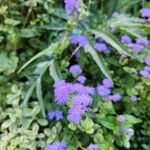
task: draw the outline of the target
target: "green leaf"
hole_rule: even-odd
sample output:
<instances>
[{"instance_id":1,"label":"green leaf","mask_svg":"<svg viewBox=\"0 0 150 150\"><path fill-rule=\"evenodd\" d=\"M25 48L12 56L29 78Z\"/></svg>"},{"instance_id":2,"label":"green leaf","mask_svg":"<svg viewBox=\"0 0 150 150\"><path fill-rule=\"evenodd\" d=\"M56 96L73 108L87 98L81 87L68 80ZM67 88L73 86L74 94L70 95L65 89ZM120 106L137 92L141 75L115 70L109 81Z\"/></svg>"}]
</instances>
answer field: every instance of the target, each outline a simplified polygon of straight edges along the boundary
<instances>
[{"instance_id":1,"label":"green leaf","mask_svg":"<svg viewBox=\"0 0 150 150\"><path fill-rule=\"evenodd\" d=\"M39 101L42 111L42 114L44 118L46 117L44 104L43 101L42 91L41 78L38 78L37 82L36 83L36 91L37 97Z\"/></svg>"},{"instance_id":2,"label":"green leaf","mask_svg":"<svg viewBox=\"0 0 150 150\"><path fill-rule=\"evenodd\" d=\"M89 134L93 134L94 133L94 129L92 127L91 129L87 129L86 132Z\"/></svg>"},{"instance_id":3,"label":"green leaf","mask_svg":"<svg viewBox=\"0 0 150 150\"><path fill-rule=\"evenodd\" d=\"M119 130L119 126L117 125L116 118L112 116L106 116L102 114L98 114L100 115L97 115L98 121L99 122L105 127L111 130L115 131Z\"/></svg>"},{"instance_id":4,"label":"green leaf","mask_svg":"<svg viewBox=\"0 0 150 150\"><path fill-rule=\"evenodd\" d=\"M16 20L8 18L7 17L4 21L5 24L15 26L21 23L21 21Z\"/></svg>"},{"instance_id":5,"label":"green leaf","mask_svg":"<svg viewBox=\"0 0 150 150\"><path fill-rule=\"evenodd\" d=\"M50 64L49 70L50 72L50 74L55 81L60 80L62 78L61 75L60 71L58 66L54 60L52 60Z\"/></svg>"},{"instance_id":6,"label":"green leaf","mask_svg":"<svg viewBox=\"0 0 150 150\"><path fill-rule=\"evenodd\" d=\"M21 67L18 71L19 74L25 67L26 67L31 63L40 57L44 55L52 56L53 52L58 49L58 47L59 43L54 43L52 44L47 48L41 52L40 52L34 56Z\"/></svg>"},{"instance_id":7,"label":"green leaf","mask_svg":"<svg viewBox=\"0 0 150 150\"><path fill-rule=\"evenodd\" d=\"M131 115L125 114L125 122L126 126L131 127L134 125L132 124L136 124L141 122L141 120Z\"/></svg>"},{"instance_id":8,"label":"green leaf","mask_svg":"<svg viewBox=\"0 0 150 150\"><path fill-rule=\"evenodd\" d=\"M65 30L65 24L61 23L63 24L50 24L42 26L42 29L51 30L57 31L61 31Z\"/></svg>"},{"instance_id":9,"label":"green leaf","mask_svg":"<svg viewBox=\"0 0 150 150\"><path fill-rule=\"evenodd\" d=\"M10 120L6 120L3 124L2 122L1 128L4 129L9 128L14 122L15 121L8 119Z\"/></svg>"},{"instance_id":10,"label":"green leaf","mask_svg":"<svg viewBox=\"0 0 150 150\"><path fill-rule=\"evenodd\" d=\"M71 130L75 131L77 128L78 127L74 124L70 123L68 126Z\"/></svg>"},{"instance_id":11,"label":"green leaf","mask_svg":"<svg viewBox=\"0 0 150 150\"><path fill-rule=\"evenodd\" d=\"M121 54L124 54L130 56L130 54L129 54L122 48L121 43L118 43L120 42L116 40L115 35L114 37L111 33L105 32L107 31L103 32L101 30L101 32L94 30L90 29L92 30L89 31L96 35L101 37L103 39L113 47Z\"/></svg>"},{"instance_id":12,"label":"green leaf","mask_svg":"<svg viewBox=\"0 0 150 150\"><path fill-rule=\"evenodd\" d=\"M13 73L17 67L18 63L18 57L15 56L17 55L13 52L9 53L5 52L0 52L0 74L2 72L7 75Z\"/></svg>"},{"instance_id":13,"label":"green leaf","mask_svg":"<svg viewBox=\"0 0 150 150\"><path fill-rule=\"evenodd\" d=\"M104 114L115 114L114 105L113 107L112 101L99 101L100 112Z\"/></svg>"},{"instance_id":14,"label":"green leaf","mask_svg":"<svg viewBox=\"0 0 150 150\"><path fill-rule=\"evenodd\" d=\"M42 119L38 119L38 123L42 126L46 126L48 123L47 119L41 118Z\"/></svg>"},{"instance_id":15,"label":"green leaf","mask_svg":"<svg viewBox=\"0 0 150 150\"><path fill-rule=\"evenodd\" d=\"M66 20L68 19L68 17L64 9L60 8L54 8L52 9L48 9L49 13L59 18Z\"/></svg>"},{"instance_id":16,"label":"green leaf","mask_svg":"<svg viewBox=\"0 0 150 150\"><path fill-rule=\"evenodd\" d=\"M89 133L87 134L92 134L94 131L93 127L94 125L93 120L91 118L87 117L86 118L85 120L81 122L81 126L85 132Z\"/></svg>"},{"instance_id":17,"label":"green leaf","mask_svg":"<svg viewBox=\"0 0 150 150\"><path fill-rule=\"evenodd\" d=\"M26 106L35 88L35 83L32 84L32 85L28 90L26 94L22 105L25 106Z\"/></svg>"},{"instance_id":18,"label":"green leaf","mask_svg":"<svg viewBox=\"0 0 150 150\"><path fill-rule=\"evenodd\" d=\"M107 70L106 67L100 58L97 53L89 43L85 48L85 50L84 48L85 52L87 52L91 55L93 59L96 63L102 72L108 79L112 80L110 75L109 74L108 70L107 72L108 68Z\"/></svg>"},{"instance_id":19,"label":"green leaf","mask_svg":"<svg viewBox=\"0 0 150 150\"><path fill-rule=\"evenodd\" d=\"M20 33L20 36L24 38L29 38L37 36L38 34L36 29L26 28L24 29L22 29Z\"/></svg>"},{"instance_id":20,"label":"green leaf","mask_svg":"<svg viewBox=\"0 0 150 150\"><path fill-rule=\"evenodd\" d=\"M44 129L44 134L49 137L51 134L51 130L49 128L45 128L47 129Z\"/></svg>"}]
</instances>

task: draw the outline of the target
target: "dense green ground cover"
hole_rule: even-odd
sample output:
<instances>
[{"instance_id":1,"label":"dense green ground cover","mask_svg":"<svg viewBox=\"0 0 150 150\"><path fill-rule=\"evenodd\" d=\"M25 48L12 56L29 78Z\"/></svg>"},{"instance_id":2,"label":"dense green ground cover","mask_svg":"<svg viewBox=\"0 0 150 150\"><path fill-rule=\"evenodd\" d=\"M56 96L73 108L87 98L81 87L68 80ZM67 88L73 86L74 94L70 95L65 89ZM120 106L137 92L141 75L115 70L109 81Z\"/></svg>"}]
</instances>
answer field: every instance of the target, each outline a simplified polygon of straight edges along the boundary
<instances>
[{"instance_id":1,"label":"dense green ground cover","mask_svg":"<svg viewBox=\"0 0 150 150\"><path fill-rule=\"evenodd\" d=\"M59 150L60 148L53 149L51 144L63 141L68 145L61 150L98 150L93 148L90 144L96 144L100 150L121 150L125 149L138 150L150 150L150 80L148 72L150 63L148 57L150 54L150 47L149 43L150 33L150 11L145 12L149 17L145 16L139 11L143 8L150 8L150 2L143 0L78 0L76 4L71 3L70 5L75 5L73 9L67 6L68 0L0 0L0 150L43 150L49 143L49 150ZM80 108L73 109L76 104L79 108L81 100L82 109L85 101L91 100L85 107L85 111L82 115L77 117ZM77 77L82 73L86 78L85 84L80 84L85 79ZM77 69L71 71L70 67L78 63ZM108 79L107 88L106 89L104 79ZM65 79L65 83L57 83ZM146 65L148 69L143 70ZM77 0L69 0L74 2ZM84 93L87 89L88 93ZM55 112L55 116L51 113ZM75 103L75 97L77 102Z\"/></svg>"}]
</instances>

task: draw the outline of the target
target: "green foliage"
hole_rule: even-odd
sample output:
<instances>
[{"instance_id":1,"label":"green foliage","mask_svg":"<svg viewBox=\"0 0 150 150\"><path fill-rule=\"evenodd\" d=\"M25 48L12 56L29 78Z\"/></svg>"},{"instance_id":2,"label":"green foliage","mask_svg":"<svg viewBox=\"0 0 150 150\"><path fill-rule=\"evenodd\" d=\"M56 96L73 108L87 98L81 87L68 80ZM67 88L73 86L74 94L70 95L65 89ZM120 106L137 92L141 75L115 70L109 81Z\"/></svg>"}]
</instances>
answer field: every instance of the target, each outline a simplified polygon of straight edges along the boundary
<instances>
[{"instance_id":1,"label":"green foliage","mask_svg":"<svg viewBox=\"0 0 150 150\"><path fill-rule=\"evenodd\" d=\"M144 78L139 75L139 71L144 67L144 59L149 53L149 46L143 49L141 53L136 54L129 48L120 42L120 36L124 34L130 35L134 41L141 36L149 38L150 34L149 30L150 24L146 23L140 18L139 9L142 7L150 7L150 2L134 0L110 0L106 1L102 0L99 1L95 0L80 1L82 5L79 9L79 14L78 18L70 17L65 13L63 1L53 0L27 0L5 1L0 0L0 117L0 150L40 150L44 149L45 145L64 140L68 143L69 150L75 150L79 149L84 150L92 143L97 144L102 150L127 149L131 149L149 150L150 124L149 117L150 119L150 98L149 89L150 83L149 79ZM59 106L54 102L53 89L54 82L61 79L71 82L75 82L73 77L68 72L68 66L76 63L80 64L87 79L86 85L94 86L105 78L111 79L114 83L113 93L121 92L122 100L118 104L111 101L104 100L99 96L95 94L93 97L93 102L88 112L83 116L81 124L77 125L68 122L66 116L63 121L49 121L46 117L48 111L59 109L63 110L65 117L66 115L68 106ZM72 34L82 34L87 36L89 40L89 44L85 48L75 46L71 44L70 38ZM110 52L105 54L96 52L93 46L95 42L95 37L101 37L108 45ZM126 128L134 132L134 136L130 137L122 131ZM122 124L117 121L117 117L121 114L125 115L125 120ZM72 50L79 50L81 54L79 58L75 57ZM130 100L133 95L139 97L136 102ZM111 17L114 11L120 12L117 16ZM110 33L110 28L115 28L115 33ZM128 57L120 57L125 54Z\"/></svg>"},{"instance_id":2,"label":"green foliage","mask_svg":"<svg viewBox=\"0 0 150 150\"><path fill-rule=\"evenodd\" d=\"M9 53L11 54L6 54L8 53L3 51L1 52L0 53L0 72L5 74L8 75L12 73L16 70L18 62L18 57L15 56L17 55L13 52Z\"/></svg>"}]
</instances>

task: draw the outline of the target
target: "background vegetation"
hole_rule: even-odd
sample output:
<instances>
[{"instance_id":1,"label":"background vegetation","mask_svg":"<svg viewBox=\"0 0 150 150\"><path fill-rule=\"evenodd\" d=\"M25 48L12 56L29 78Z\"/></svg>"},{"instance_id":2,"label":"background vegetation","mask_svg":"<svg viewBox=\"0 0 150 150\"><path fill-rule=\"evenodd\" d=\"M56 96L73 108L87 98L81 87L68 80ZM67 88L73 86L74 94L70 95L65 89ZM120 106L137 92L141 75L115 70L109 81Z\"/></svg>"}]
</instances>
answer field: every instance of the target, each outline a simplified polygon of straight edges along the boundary
<instances>
[{"instance_id":1,"label":"background vegetation","mask_svg":"<svg viewBox=\"0 0 150 150\"><path fill-rule=\"evenodd\" d=\"M69 150L83 149L84 150L92 143L97 144L102 150L129 149L150 150L150 93L149 91L150 83L149 79L143 77L138 73L144 66L144 60L146 56L150 54L149 45L143 49L141 53L134 53L127 45L120 42L120 37L127 33L134 41L141 36L149 39L150 35L150 24L144 21L145 18L141 18L140 13L141 8L150 7L150 2L143 0L88 0L84 1L80 0L81 6L78 10L78 17L72 17L67 15L63 0L0 0L0 117L0 150L40 150L44 149L45 145L64 140L67 144ZM113 81L115 85L113 91L121 93L123 99L117 103L103 100L100 96L94 95L90 112L98 114L96 118L92 118L88 112L80 125L76 125L69 122L66 117L63 121L50 121L47 117L47 112L56 109L62 109L65 115L68 106L60 106L56 104L54 100L53 87L54 82L61 79L74 83L75 79L68 71L69 66L79 63L87 79L86 84L94 87L106 77ZM70 39L72 34L77 34L86 35L89 40L89 44L85 47L80 47L80 57L71 54L78 47L72 44ZM120 130L122 126L118 123L116 117L123 113L126 117L126 121L123 125L123 127L133 129L135 134L131 137L124 134L120 135L117 134ZM95 51L93 47L95 40L99 35L108 45L110 53L102 53ZM131 96L138 96L137 102L131 100ZM115 16L111 16L115 12L119 13ZM115 32L110 32L110 29L115 29ZM127 57L122 56L127 55Z\"/></svg>"}]
</instances>

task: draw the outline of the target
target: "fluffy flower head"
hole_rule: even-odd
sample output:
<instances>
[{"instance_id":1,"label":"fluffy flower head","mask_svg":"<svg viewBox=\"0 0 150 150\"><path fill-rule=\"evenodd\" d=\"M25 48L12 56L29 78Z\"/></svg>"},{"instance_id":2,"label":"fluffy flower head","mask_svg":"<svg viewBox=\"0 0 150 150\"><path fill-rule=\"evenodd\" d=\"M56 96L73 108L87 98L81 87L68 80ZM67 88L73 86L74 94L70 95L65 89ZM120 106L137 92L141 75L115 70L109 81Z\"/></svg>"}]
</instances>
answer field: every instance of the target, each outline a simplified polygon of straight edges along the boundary
<instances>
[{"instance_id":1,"label":"fluffy flower head","mask_svg":"<svg viewBox=\"0 0 150 150\"><path fill-rule=\"evenodd\" d=\"M147 56L145 59L145 63L148 65L150 65L150 56Z\"/></svg>"},{"instance_id":2,"label":"fluffy flower head","mask_svg":"<svg viewBox=\"0 0 150 150\"><path fill-rule=\"evenodd\" d=\"M79 5L79 4L78 0L64 0L65 5L65 9L66 9L68 15L72 15L74 13L75 7L76 9Z\"/></svg>"},{"instance_id":3,"label":"fluffy flower head","mask_svg":"<svg viewBox=\"0 0 150 150\"><path fill-rule=\"evenodd\" d=\"M55 89L54 90L54 94L56 102L61 105L66 104L66 102L67 102L70 95L72 91L72 85L67 83L66 82L62 80L63 81L56 82L54 85Z\"/></svg>"},{"instance_id":4,"label":"fluffy flower head","mask_svg":"<svg viewBox=\"0 0 150 150\"><path fill-rule=\"evenodd\" d=\"M58 120L62 120L63 119L63 115L62 111L58 110L54 110L56 111L49 111L47 115L49 120L53 120L54 119L58 121Z\"/></svg>"},{"instance_id":5,"label":"fluffy flower head","mask_svg":"<svg viewBox=\"0 0 150 150\"><path fill-rule=\"evenodd\" d=\"M83 108L89 106L92 102L92 100L90 96L86 95L78 95L74 97L73 100L73 107L77 107L75 108L79 107Z\"/></svg>"},{"instance_id":6,"label":"fluffy flower head","mask_svg":"<svg viewBox=\"0 0 150 150\"><path fill-rule=\"evenodd\" d=\"M83 84L85 83L86 79L86 77L82 75L78 77L77 80L79 82Z\"/></svg>"},{"instance_id":7,"label":"fluffy flower head","mask_svg":"<svg viewBox=\"0 0 150 150\"><path fill-rule=\"evenodd\" d=\"M117 102L121 100L121 95L119 93L115 93L117 94L112 94L114 95L110 96L112 101Z\"/></svg>"},{"instance_id":8,"label":"fluffy flower head","mask_svg":"<svg viewBox=\"0 0 150 150\"><path fill-rule=\"evenodd\" d=\"M142 17L150 17L150 8L142 8L140 11Z\"/></svg>"},{"instance_id":9,"label":"fluffy flower head","mask_svg":"<svg viewBox=\"0 0 150 150\"><path fill-rule=\"evenodd\" d=\"M127 43L128 44L132 42L131 38L127 35L123 35L122 37L121 35L121 42L123 43Z\"/></svg>"},{"instance_id":10,"label":"fluffy flower head","mask_svg":"<svg viewBox=\"0 0 150 150\"><path fill-rule=\"evenodd\" d=\"M142 49L141 45L136 43L132 43L128 45L130 46L129 47L133 49L136 53L139 53Z\"/></svg>"},{"instance_id":11,"label":"fluffy flower head","mask_svg":"<svg viewBox=\"0 0 150 150\"><path fill-rule=\"evenodd\" d=\"M99 148L97 144L90 144L88 148L88 150L99 150Z\"/></svg>"},{"instance_id":12,"label":"fluffy flower head","mask_svg":"<svg viewBox=\"0 0 150 150\"><path fill-rule=\"evenodd\" d=\"M94 46L95 49L100 52L104 52L108 51L108 48L105 43L95 43Z\"/></svg>"},{"instance_id":13,"label":"fluffy flower head","mask_svg":"<svg viewBox=\"0 0 150 150\"><path fill-rule=\"evenodd\" d=\"M67 144L65 142L61 142L59 143L47 144L45 148L45 150L67 150Z\"/></svg>"},{"instance_id":14,"label":"fluffy flower head","mask_svg":"<svg viewBox=\"0 0 150 150\"><path fill-rule=\"evenodd\" d=\"M77 44L81 47L85 47L88 43L88 38L86 36L82 35L73 35L71 38L71 40L73 44Z\"/></svg>"},{"instance_id":15,"label":"fluffy flower head","mask_svg":"<svg viewBox=\"0 0 150 150\"><path fill-rule=\"evenodd\" d=\"M69 72L73 74L81 74L82 72L82 71L81 67L77 64L74 65L69 68Z\"/></svg>"},{"instance_id":16,"label":"fluffy flower head","mask_svg":"<svg viewBox=\"0 0 150 150\"><path fill-rule=\"evenodd\" d=\"M138 97L133 95L132 97L131 95L131 100L134 102L138 100Z\"/></svg>"},{"instance_id":17,"label":"fluffy flower head","mask_svg":"<svg viewBox=\"0 0 150 150\"><path fill-rule=\"evenodd\" d=\"M146 78L149 78L150 76L150 75L149 71L148 71L144 69L145 70L140 70L140 75L141 75Z\"/></svg>"},{"instance_id":18,"label":"fluffy flower head","mask_svg":"<svg viewBox=\"0 0 150 150\"><path fill-rule=\"evenodd\" d=\"M79 124L81 121L81 116L84 112L81 111L77 108L70 108L68 112L68 116L67 117L70 122L75 124Z\"/></svg>"},{"instance_id":19,"label":"fluffy flower head","mask_svg":"<svg viewBox=\"0 0 150 150\"><path fill-rule=\"evenodd\" d=\"M112 88L114 85L112 81L108 79L104 79L103 82L102 82L104 87L108 88Z\"/></svg>"},{"instance_id":20,"label":"fluffy flower head","mask_svg":"<svg viewBox=\"0 0 150 150\"><path fill-rule=\"evenodd\" d=\"M99 85L97 88L97 92L100 96L105 97L103 96L108 96L111 92L111 90L102 85Z\"/></svg>"},{"instance_id":21,"label":"fluffy flower head","mask_svg":"<svg viewBox=\"0 0 150 150\"><path fill-rule=\"evenodd\" d=\"M120 115L117 117L117 121L121 123L123 123L125 120L125 116L124 115Z\"/></svg>"},{"instance_id":22,"label":"fluffy flower head","mask_svg":"<svg viewBox=\"0 0 150 150\"><path fill-rule=\"evenodd\" d=\"M141 37L137 39L136 42L136 43L144 46L148 46L149 42L148 40L142 37Z\"/></svg>"}]
</instances>

